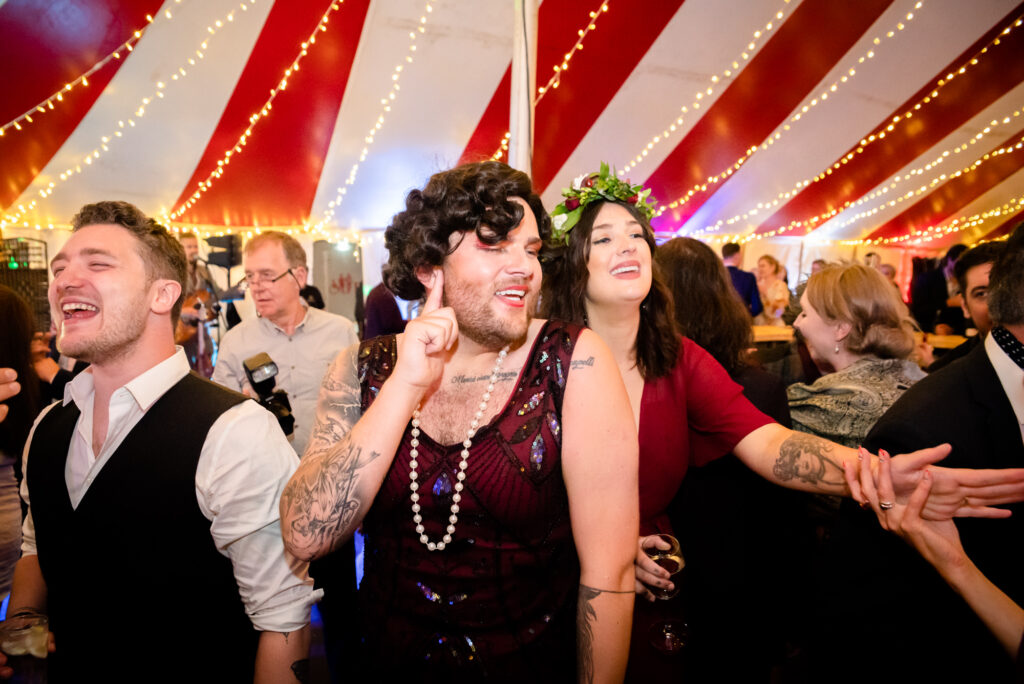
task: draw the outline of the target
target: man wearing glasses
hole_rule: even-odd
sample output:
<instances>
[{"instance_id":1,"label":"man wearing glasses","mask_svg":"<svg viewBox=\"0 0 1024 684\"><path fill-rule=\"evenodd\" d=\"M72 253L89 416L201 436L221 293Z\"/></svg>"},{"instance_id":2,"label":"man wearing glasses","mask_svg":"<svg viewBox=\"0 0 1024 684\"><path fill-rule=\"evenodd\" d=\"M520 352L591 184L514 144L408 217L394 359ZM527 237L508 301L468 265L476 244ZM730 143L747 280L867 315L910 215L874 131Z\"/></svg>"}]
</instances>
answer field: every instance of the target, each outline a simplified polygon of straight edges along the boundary
<instances>
[{"instance_id":1,"label":"man wearing glasses","mask_svg":"<svg viewBox=\"0 0 1024 684\"><path fill-rule=\"evenodd\" d=\"M307 306L300 293L307 279L306 253L296 239L282 232L266 231L249 240L244 247L245 282L251 293L257 314L256 318L244 321L227 332L222 340L212 380L229 388L252 394L242 362L260 353L267 353L277 366L276 387L287 391L295 421L294 435L291 444L299 456L303 456L313 423L320 384L330 364L339 351L359 341L353 324L346 318Z\"/></svg>"}]
</instances>

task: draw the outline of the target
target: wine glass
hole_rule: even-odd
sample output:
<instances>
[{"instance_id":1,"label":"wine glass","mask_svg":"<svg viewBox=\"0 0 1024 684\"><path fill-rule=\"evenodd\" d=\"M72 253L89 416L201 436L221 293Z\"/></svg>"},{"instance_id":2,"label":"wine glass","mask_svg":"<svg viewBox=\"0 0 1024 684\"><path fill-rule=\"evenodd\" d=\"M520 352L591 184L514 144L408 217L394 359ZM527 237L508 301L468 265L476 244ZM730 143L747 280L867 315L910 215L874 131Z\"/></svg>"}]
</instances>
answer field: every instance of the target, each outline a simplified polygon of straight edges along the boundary
<instances>
[{"instance_id":1,"label":"wine glass","mask_svg":"<svg viewBox=\"0 0 1024 684\"><path fill-rule=\"evenodd\" d=\"M647 556L674 577L685 567L685 561L682 556L678 540L673 535L663 534L654 534L643 539L642 548ZM688 625L682 619L667 619L654 622L649 629L648 634L651 645L662 652L669 653L677 653L684 647L688 632ZM672 589L654 586L648 588L658 600L671 600L679 593L680 585L674 579Z\"/></svg>"}]
</instances>

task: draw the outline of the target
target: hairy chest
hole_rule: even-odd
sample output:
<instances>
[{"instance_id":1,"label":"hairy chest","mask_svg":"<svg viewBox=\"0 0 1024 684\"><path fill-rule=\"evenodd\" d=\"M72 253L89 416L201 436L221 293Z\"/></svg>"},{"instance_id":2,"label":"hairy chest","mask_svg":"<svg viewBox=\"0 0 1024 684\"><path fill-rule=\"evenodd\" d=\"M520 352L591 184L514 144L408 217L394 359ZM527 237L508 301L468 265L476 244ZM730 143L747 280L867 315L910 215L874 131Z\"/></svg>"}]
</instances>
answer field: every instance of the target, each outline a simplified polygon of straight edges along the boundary
<instances>
[{"instance_id":1,"label":"hairy chest","mask_svg":"<svg viewBox=\"0 0 1024 684\"><path fill-rule=\"evenodd\" d=\"M484 398L490 381L490 374L480 375L457 373L446 379L436 391L425 400L420 409L420 428L435 441L443 445L451 445L465 440L472 421L477 418L478 427L488 424L506 405L515 387L515 382L519 374L519 368L501 371L488 398ZM485 404L479 416L481 404Z\"/></svg>"}]
</instances>

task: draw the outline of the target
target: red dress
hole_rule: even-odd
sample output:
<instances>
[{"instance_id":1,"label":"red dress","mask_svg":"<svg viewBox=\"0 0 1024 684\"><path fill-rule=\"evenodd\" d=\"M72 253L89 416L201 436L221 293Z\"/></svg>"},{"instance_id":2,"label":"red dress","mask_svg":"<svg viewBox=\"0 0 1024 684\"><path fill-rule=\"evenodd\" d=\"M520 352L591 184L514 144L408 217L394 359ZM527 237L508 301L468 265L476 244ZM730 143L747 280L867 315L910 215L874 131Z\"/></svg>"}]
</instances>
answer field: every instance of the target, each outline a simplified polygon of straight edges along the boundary
<instances>
[{"instance_id":1,"label":"red dress","mask_svg":"<svg viewBox=\"0 0 1024 684\"><path fill-rule=\"evenodd\" d=\"M550 320L541 329L506 407L474 436L454 540L442 551L429 552L420 542L412 521L409 482L411 426L407 426L399 450L363 524L365 538L365 574L358 594L368 670L380 675L414 673L417 681L575 681L575 610L579 574L560 459L561 413L564 388L580 327ZM422 430L418 450L421 516L429 538L436 540L444 535L462 446L441 446ZM364 342L358 362L365 410L393 369L397 354L394 336Z\"/></svg>"},{"instance_id":2,"label":"red dress","mask_svg":"<svg viewBox=\"0 0 1024 684\"><path fill-rule=\"evenodd\" d=\"M641 402L639 430L639 489L641 533L672 532L666 510L679 489L689 466L701 466L729 453L748 433L774 421L756 409L742 393L742 389L710 354L691 340L682 337L680 353L675 366L669 376L645 381Z\"/></svg>"},{"instance_id":3,"label":"red dress","mask_svg":"<svg viewBox=\"0 0 1024 684\"><path fill-rule=\"evenodd\" d=\"M774 421L754 407L742 393L742 389L710 354L684 336L676 364L669 376L645 381L641 402L639 433L639 472L640 534L661 533L675 534L666 511L680 488L690 466L702 466L731 452L737 443L752 431ZM626 682L679 681L687 676L686 652L669 655L657 651L651 644L653 626L669 619L686 619L686 608L683 595L671 600L651 602L636 598ZM677 582L686 583L685 571L673 579ZM688 551L684 546L682 552L685 560Z\"/></svg>"}]
</instances>

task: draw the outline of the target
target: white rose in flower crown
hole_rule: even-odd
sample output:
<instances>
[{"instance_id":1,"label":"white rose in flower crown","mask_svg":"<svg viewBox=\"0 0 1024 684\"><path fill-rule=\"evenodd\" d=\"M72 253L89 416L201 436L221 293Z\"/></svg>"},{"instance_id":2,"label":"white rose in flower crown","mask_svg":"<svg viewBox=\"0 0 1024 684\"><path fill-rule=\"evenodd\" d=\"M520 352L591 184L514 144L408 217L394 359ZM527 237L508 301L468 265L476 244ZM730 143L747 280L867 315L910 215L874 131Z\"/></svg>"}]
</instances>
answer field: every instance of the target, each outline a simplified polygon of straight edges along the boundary
<instances>
[{"instance_id":1,"label":"white rose in flower crown","mask_svg":"<svg viewBox=\"0 0 1024 684\"><path fill-rule=\"evenodd\" d=\"M552 217L552 224L555 230L555 231L559 231L566 222L568 220L568 216L565 214L560 214Z\"/></svg>"},{"instance_id":2,"label":"white rose in flower crown","mask_svg":"<svg viewBox=\"0 0 1024 684\"><path fill-rule=\"evenodd\" d=\"M587 174L582 174L574 179L571 187L575 190L580 190L582 186L583 181L587 176Z\"/></svg>"}]
</instances>

